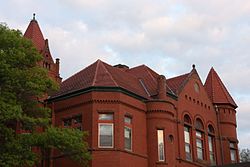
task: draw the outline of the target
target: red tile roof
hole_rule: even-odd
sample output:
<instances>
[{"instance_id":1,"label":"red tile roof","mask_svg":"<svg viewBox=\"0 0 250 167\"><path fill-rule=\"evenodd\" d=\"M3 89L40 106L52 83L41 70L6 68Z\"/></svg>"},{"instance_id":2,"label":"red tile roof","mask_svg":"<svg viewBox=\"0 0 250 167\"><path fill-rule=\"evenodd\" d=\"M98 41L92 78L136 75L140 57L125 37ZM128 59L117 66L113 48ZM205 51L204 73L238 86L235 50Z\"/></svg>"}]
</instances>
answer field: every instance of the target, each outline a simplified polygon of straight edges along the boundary
<instances>
[{"instance_id":1,"label":"red tile roof","mask_svg":"<svg viewBox=\"0 0 250 167\"><path fill-rule=\"evenodd\" d=\"M166 82L170 89L171 89L177 96L182 86L184 86L185 82L188 78L190 75L190 73L186 73L188 74L184 74L176 77L171 78L166 80Z\"/></svg>"},{"instance_id":2,"label":"red tile roof","mask_svg":"<svg viewBox=\"0 0 250 167\"><path fill-rule=\"evenodd\" d=\"M60 90L54 95L52 97L60 96L63 95L83 89L90 87L99 87L97 86L106 87L119 87L127 90L145 98L150 98L147 93L144 89L143 86L139 80L133 75L121 69L112 66L105 63L100 60L97 60L97 61L79 72L62 82Z\"/></svg>"},{"instance_id":3,"label":"red tile roof","mask_svg":"<svg viewBox=\"0 0 250 167\"><path fill-rule=\"evenodd\" d=\"M159 76L159 74L158 74L154 71L148 67L144 65L140 65L140 66L135 67L128 70L126 71L136 77L144 86L146 90L145 91L151 96L156 95L158 93L157 90L157 79Z\"/></svg>"},{"instance_id":4,"label":"red tile roof","mask_svg":"<svg viewBox=\"0 0 250 167\"><path fill-rule=\"evenodd\" d=\"M208 75L204 86L209 96L213 103L218 104L230 104L234 106L236 109L237 105L227 90L225 86L216 72L212 67Z\"/></svg>"},{"instance_id":5,"label":"red tile roof","mask_svg":"<svg viewBox=\"0 0 250 167\"><path fill-rule=\"evenodd\" d=\"M33 43L39 52L40 52L44 49L45 45L45 41L42 33L39 26L37 21L34 18L30 23L24 34L24 37L28 39L31 39Z\"/></svg>"}]
</instances>

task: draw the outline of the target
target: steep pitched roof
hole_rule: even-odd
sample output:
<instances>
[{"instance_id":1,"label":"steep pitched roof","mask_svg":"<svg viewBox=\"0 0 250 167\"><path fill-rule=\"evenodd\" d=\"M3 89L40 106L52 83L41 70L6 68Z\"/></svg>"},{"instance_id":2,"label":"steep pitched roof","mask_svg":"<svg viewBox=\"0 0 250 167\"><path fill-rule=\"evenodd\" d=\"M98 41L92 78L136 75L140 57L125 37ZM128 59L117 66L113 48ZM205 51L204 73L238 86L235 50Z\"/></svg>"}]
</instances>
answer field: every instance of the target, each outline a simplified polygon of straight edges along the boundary
<instances>
[{"instance_id":1,"label":"steep pitched roof","mask_svg":"<svg viewBox=\"0 0 250 167\"><path fill-rule=\"evenodd\" d=\"M140 80L140 81L144 86L145 91L151 96L157 94L157 79L159 75L154 71L145 65L141 65L127 70L127 72L133 75Z\"/></svg>"},{"instance_id":2,"label":"steep pitched roof","mask_svg":"<svg viewBox=\"0 0 250 167\"><path fill-rule=\"evenodd\" d=\"M39 52L40 52L44 49L45 45L45 41L43 35L36 19L35 18L34 16L33 18L30 22L27 29L26 30L24 34L24 37L28 39L32 40L33 43Z\"/></svg>"},{"instance_id":3,"label":"steep pitched roof","mask_svg":"<svg viewBox=\"0 0 250 167\"><path fill-rule=\"evenodd\" d=\"M60 96L90 87L99 87L97 86L106 87L119 87L125 89L138 95L145 98L150 98L140 82L137 78L129 73L128 73L121 69L112 66L105 63L100 60L97 60L97 61L79 72L62 82L60 89L56 94L51 97L55 97Z\"/></svg>"},{"instance_id":4,"label":"steep pitched roof","mask_svg":"<svg viewBox=\"0 0 250 167\"><path fill-rule=\"evenodd\" d=\"M166 82L170 89L177 95L179 93L178 91L182 88L180 87L184 86L185 82L188 78L190 75L190 73L188 73L186 74L180 75L166 80Z\"/></svg>"},{"instance_id":5,"label":"steep pitched roof","mask_svg":"<svg viewBox=\"0 0 250 167\"><path fill-rule=\"evenodd\" d=\"M212 67L208 75L204 86L209 96L213 103L215 103L220 104L218 103L225 104L230 104L234 106L236 109L237 105L227 90L225 86L216 72Z\"/></svg>"}]
</instances>

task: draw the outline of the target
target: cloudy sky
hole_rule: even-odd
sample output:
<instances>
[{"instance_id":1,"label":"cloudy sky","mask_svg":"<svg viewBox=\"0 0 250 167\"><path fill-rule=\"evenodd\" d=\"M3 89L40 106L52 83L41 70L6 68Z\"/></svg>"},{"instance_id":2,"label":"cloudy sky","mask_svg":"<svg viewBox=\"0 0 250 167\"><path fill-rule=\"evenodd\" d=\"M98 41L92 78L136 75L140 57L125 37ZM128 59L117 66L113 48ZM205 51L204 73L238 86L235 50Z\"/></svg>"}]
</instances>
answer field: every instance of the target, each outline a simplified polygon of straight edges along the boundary
<instances>
[{"instance_id":1,"label":"cloudy sky","mask_svg":"<svg viewBox=\"0 0 250 167\"><path fill-rule=\"evenodd\" d=\"M238 105L237 113L238 121L238 134L240 142L240 148L250 148L250 44L250 1L246 0L211 0L207 1L195 0L128 0L124 1L118 0L9 0L0 0L0 22L6 22L10 28L20 29L23 33L31 19L34 12L45 37L49 39L50 47L53 57L61 59L61 76L65 79L86 66L100 59L112 65L122 63L131 67L142 64L146 64L158 73L163 74L168 78L185 73L190 72L192 64L194 63L204 83L207 74L212 65L218 73Z\"/></svg>"}]
</instances>

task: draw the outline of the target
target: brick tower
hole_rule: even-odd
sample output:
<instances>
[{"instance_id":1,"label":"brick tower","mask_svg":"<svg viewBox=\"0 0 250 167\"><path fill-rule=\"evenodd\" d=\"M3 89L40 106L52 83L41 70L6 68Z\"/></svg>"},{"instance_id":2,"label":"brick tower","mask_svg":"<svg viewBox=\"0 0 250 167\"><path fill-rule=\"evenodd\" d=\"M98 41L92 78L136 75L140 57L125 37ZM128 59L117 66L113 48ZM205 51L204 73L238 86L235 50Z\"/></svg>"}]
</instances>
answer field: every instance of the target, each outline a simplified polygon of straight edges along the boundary
<instances>
[{"instance_id":1,"label":"brick tower","mask_svg":"<svg viewBox=\"0 0 250 167\"><path fill-rule=\"evenodd\" d=\"M237 125L236 120L236 110L237 106L233 99L227 90L225 86L216 72L212 67L208 75L205 83L205 87L211 100L212 101L216 111L217 115L218 122L220 134L220 140L222 148L222 160L223 164L235 163L239 162L238 151L238 145L237 147L238 142L236 130Z\"/></svg>"},{"instance_id":2,"label":"brick tower","mask_svg":"<svg viewBox=\"0 0 250 167\"><path fill-rule=\"evenodd\" d=\"M31 40L34 45L40 54L43 56L43 60L39 62L39 65L42 67L47 69L48 71L49 77L50 77L58 83L60 84L62 79L60 76L59 71L59 61L58 57L54 63L54 61L49 48L48 39L44 39L44 37L42 33L38 23L36 19L35 18L35 14L33 14L33 18L30 22L24 34L24 37Z\"/></svg>"}]
</instances>

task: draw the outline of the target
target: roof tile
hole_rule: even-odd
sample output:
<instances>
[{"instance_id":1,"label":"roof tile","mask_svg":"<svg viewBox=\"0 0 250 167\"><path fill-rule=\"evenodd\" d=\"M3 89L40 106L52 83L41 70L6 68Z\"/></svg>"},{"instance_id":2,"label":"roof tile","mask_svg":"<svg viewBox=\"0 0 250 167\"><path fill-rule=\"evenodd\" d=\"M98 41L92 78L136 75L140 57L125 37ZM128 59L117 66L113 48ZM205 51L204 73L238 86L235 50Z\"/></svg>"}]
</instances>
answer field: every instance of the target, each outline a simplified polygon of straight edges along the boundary
<instances>
[{"instance_id":1,"label":"roof tile","mask_svg":"<svg viewBox=\"0 0 250 167\"><path fill-rule=\"evenodd\" d=\"M213 103L215 103L220 104L218 103L225 104L230 104L234 106L235 107L237 107L237 105L227 90L225 86L216 72L212 67L208 75L204 86L209 96Z\"/></svg>"}]
</instances>

